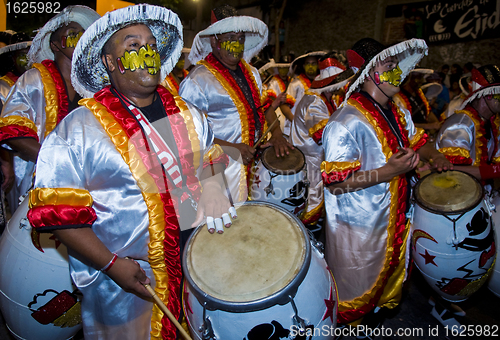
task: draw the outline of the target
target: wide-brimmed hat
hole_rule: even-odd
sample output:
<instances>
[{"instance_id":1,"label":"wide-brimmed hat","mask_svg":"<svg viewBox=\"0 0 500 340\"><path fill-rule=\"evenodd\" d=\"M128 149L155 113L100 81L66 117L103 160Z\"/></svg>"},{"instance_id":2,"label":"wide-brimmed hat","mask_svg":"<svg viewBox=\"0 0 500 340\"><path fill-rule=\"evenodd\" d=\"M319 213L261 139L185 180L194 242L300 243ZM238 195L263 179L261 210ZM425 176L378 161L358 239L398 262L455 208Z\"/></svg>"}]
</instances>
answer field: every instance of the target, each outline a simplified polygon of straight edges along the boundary
<instances>
[{"instance_id":1,"label":"wide-brimmed hat","mask_svg":"<svg viewBox=\"0 0 500 340\"><path fill-rule=\"evenodd\" d=\"M319 59L318 65L321 73L314 79L309 90L316 93L321 93L331 91L336 91L344 86L354 74L354 72L346 66L344 62L342 62L345 58L336 52L332 52Z\"/></svg>"},{"instance_id":2,"label":"wide-brimmed hat","mask_svg":"<svg viewBox=\"0 0 500 340\"><path fill-rule=\"evenodd\" d=\"M429 83L422 85L420 88L423 92L427 100L430 100L435 98L442 92L443 88L444 87L440 84L436 83Z\"/></svg>"},{"instance_id":3,"label":"wide-brimmed hat","mask_svg":"<svg viewBox=\"0 0 500 340\"><path fill-rule=\"evenodd\" d=\"M363 84L371 69L375 67L378 62L382 61L391 56L397 56L398 60L398 65L402 72L401 77L402 82L410 72L428 52L428 47L424 40L420 39L412 39L387 47L375 40L370 38L364 38L355 43L352 49L346 52L349 65L356 75L346 94L346 101L352 93L358 89Z\"/></svg>"},{"instance_id":4,"label":"wide-brimmed hat","mask_svg":"<svg viewBox=\"0 0 500 340\"><path fill-rule=\"evenodd\" d=\"M10 44L2 48L0 48L0 55L20 50L28 48L31 46L32 42L28 35L26 33L20 32L18 33L13 34L10 40Z\"/></svg>"},{"instance_id":5,"label":"wide-brimmed hat","mask_svg":"<svg viewBox=\"0 0 500 340\"><path fill-rule=\"evenodd\" d=\"M89 97L111 83L105 67L101 60L102 50L105 44L113 34L123 28L133 24L143 24L148 26L155 38L161 62L161 80L165 78L172 70L179 59L183 46L182 25L180 20L175 13L163 7L144 4L141 4L115 10L107 13L88 28L80 39L74 52L72 62L72 72L71 77L74 88L82 97Z\"/></svg>"},{"instance_id":6,"label":"wide-brimmed hat","mask_svg":"<svg viewBox=\"0 0 500 340\"><path fill-rule=\"evenodd\" d=\"M465 75L467 76L463 76L460 78L458 83L462 93L466 96L468 96L472 91L472 80L470 75Z\"/></svg>"},{"instance_id":7,"label":"wide-brimmed hat","mask_svg":"<svg viewBox=\"0 0 500 340\"><path fill-rule=\"evenodd\" d=\"M241 32L245 33L245 41L244 46L243 59L248 62L267 44L268 36L268 28L266 24L260 20L256 18L248 16L239 16L234 8L227 5L213 9L211 16L211 25L206 29L201 31L195 36L188 59L194 64L200 60L204 59L212 50L210 39L211 36L232 32Z\"/></svg>"},{"instance_id":8,"label":"wide-brimmed hat","mask_svg":"<svg viewBox=\"0 0 500 340\"><path fill-rule=\"evenodd\" d=\"M470 103L476 99L482 97L489 95L493 95L500 94L500 71L499 67L495 65L490 64L478 68L474 68L471 72L472 91L462 104L458 110L461 110Z\"/></svg>"},{"instance_id":9,"label":"wide-brimmed hat","mask_svg":"<svg viewBox=\"0 0 500 340\"><path fill-rule=\"evenodd\" d=\"M327 51L312 51L304 54L296 58L291 62L289 72L290 75L296 74L298 75L296 71L301 68L304 63L306 58L309 57L315 57L319 58L324 56L329 52ZM299 70L300 74L301 70Z\"/></svg>"},{"instance_id":10,"label":"wide-brimmed hat","mask_svg":"<svg viewBox=\"0 0 500 340\"><path fill-rule=\"evenodd\" d=\"M65 8L59 13L48 21L38 32L33 41L28 54L29 66L30 66L34 63L39 63L47 59L54 60L54 55L50 47L50 37L55 31L64 25L67 25L71 22L76 22L85 30L96 20L100 17L94 10L86 6L75 5L73 6L69 6Z\"/></svg>"}]
</instances>

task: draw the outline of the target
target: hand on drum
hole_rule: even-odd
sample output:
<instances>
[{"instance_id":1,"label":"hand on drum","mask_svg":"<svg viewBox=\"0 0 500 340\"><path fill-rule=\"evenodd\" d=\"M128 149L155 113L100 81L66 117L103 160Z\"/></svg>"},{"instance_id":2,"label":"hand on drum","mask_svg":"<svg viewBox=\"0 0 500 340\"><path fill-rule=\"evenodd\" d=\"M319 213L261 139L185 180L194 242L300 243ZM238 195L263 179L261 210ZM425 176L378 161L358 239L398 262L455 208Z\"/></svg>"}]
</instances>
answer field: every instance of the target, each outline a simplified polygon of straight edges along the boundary
<instances>
[{"instance_id":1,"label":"hand on drum","mask_svg":"<svg viewBox=\"0 0 500 340\"><path fill-rule=\"evenodd\" d=\"M269 141L263 145L261 145L261 148L265 148L273 145L276 153L276 157L284 157L289 154L289 150L294 148L284 137L281 133L277 133L279 134L273 134L273 135Z\"/></svg>"},{"instance_id":2,"label":"hand on drum","mask_svg":"<svg viewBox=\"0 0 500 340\"><path fill-rule=\"evenodd\" d=\"M392 177L398 176L414 169L417 165L419 161L419 155L411 148L400 148L398 152L392 155L389 159L386 165L389 169L388 169Z\"/></svg>"},{"instance_id":3,"label":"hand on drum","mask_svg":"<svg viewBox=\"0 0 500 340\"><path fill-rule=\"evenodd\" d=\"M135 260L124 258L117 258L113 266L105 273L125 291L136 295L142 298L150 300L151 296L143 284L150 284L151 280L147 277L145 272Z\"/></svg>"},{"instance_id":4,"label":"hand on drum","mask_svg":"<svg viewBox=\"0 0 500 340\"><path fill-rule=\"evenodd\" d=\"M238 160L240 156L244 165L245 165L249 164L252 160L256 151L255 149L243 143L234 143L233 146L235 147L232 151L231 148L225 148L224 151L229 154L229 156L235 160Z\"/></svg>"},{"instance_id":5,"label":"hand on drum","mask_svg":"<svg viewBox=\"0 0 500 340\"><path fill-rule=\"evenodd\" d=\"M422 171L430 170L433 171L437 170L439 172L450 170L453 170L453 165L443 154L439 153L438 155L434 157L427 163L422 167L417 170Z\"/></svg>"},{"instance_id":6,"label":"hand on drum","mask_svg":"<svg viewBox=\"0 0 500 340\"><path fill-rule=\"evenodd\" d=\"M206 216L207 226L209 232L212 233L216 232L222 234L224 230L222 226L229 227L232 225L231 216L233 219L237 217L235 209L231 205L227 197L223 193L221 187L215 183L204 184L202 194L198 203L198 207L196 219L192 226L195 227L202 223L204 216Z\"/></svg>"}]
</instances>

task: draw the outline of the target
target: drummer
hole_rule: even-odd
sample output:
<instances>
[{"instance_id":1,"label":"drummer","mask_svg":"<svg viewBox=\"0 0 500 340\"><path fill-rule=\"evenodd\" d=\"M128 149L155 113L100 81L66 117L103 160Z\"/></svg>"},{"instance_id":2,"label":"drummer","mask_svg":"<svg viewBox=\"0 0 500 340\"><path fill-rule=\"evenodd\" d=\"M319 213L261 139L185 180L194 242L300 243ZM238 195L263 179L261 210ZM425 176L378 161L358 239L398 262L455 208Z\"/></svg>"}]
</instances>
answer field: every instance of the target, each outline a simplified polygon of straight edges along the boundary
<instances>
[{"instance_id":1,"label":"drummer","mask_svg":"<svg viewBox=\"0 0 500 340\"><path fill-rule=\"evenodd\" d=\"M218 182L209 177L201 183L196 176L222 170L228 159L219 146L212 144L213 135L203 114L194 107L157 84L170 72L182 50L182 25L176 14L163 7L148 5L137 5L109 12L94 23L82 36L74 52L72 80L76 90L86 99L49 134L40 151L36 172L35 187L30 193L30 210L28 216L32 226L39 231L52 231L70 250L69 260L73 281L83 294L81 309L85 339L124 339L175 338L176 328L163 313L153 308L150 295L143 285L150 282L176 319L181 315L181 275L179 232L184 228L182 212L196 202L198 208L197 225L205 215L210 229L210 220L216 217L216 228L222 230L222 219L230 207Z\"/></svg>"},{"instance_id":2,"label":"drummer","mask_svg":"<svg viewBox=\"0 0 500 340\"><path fill-rule=\"evenodd\" d=\"M464 171L484 181L500 177L500 132L500 70L498 66L489 64L472 70L472 92L455 113L447 119L440 130L436 140L436 148L450 160L455 165L454 169Z\"/></svg>"},{"instance_id":3,"label":"drummer","mask_svg":"<svg viewBox=\"0 0 500 340\"><path fill-rule=\"evenodd\" d=\"M315 225L322 216L324 211L323 192L323 182L321 176L320 166L324 158L324 151L321 141L323 130L330 116L337 108L338 103L335 98L343 97L345 93L343 88L353 74L352 70L348 69L342 61L342 57L336 52L330 52L319 59L320 74L313 81L311 87L305 94L297 105L291 129L289 141L303 152L306 160L307 168L307 177L309 181L308 193L306 206L300 218L305 225Z\"/></svg>"},{"instance_id":4,"label":"drummer","mask_svg":"<svg viewBox=\"0 0 500 340\"><path fill-rule=\"evenodd\" d=\"M265 129L266 121L268 126L276 120L275 110L284 99L284 95L279 95L271 105L262 104L262 85L258 71L246 62L256 55L267 43L268 29L265 23L256 18L238 15L235 8L228 5L224 5L212 10L212 24L207 28L196 35L189 56L190 61L194 64L199 63L189 74L180 85L179 94L206 114L215 136L215 143L219 144L230 157L230 163L225 172L234 202L246 201L248 194L247 184L256 150L253 146ZM291 146L284 138L278 124L274 128L268 145L273 145L277 156L285 156Z\"/></svg>"},{"instance_id":5,"label":"drummer","mask_svg":"<svg viewBox=\"0 0 500 340\"><path fill-rule=\"evenodd\" d=\"M406 222L409 193L408 173L416 167L420 155L425 161L433 157L435 168L439 170L448 169L450 163L429 144L423 130L414 127L410 112L392 104L391 97L399 91L399 86L416 64L427 52L427 46L424 40L414 39L387 47L369 37L356 42L352 49L347 51L349 65L356 73L348 89L344 103L330 118L325 128L322 139L325 150L325 161L320 165L325 186L325 205L327 218L326 239L326 258L337 282L339 297L339 323L365 324L372 329L380 324L383 319L382 308L394 309L401 299L403 281L407 274L406 252L409 229Z\"/></svg>"}]
</instances>

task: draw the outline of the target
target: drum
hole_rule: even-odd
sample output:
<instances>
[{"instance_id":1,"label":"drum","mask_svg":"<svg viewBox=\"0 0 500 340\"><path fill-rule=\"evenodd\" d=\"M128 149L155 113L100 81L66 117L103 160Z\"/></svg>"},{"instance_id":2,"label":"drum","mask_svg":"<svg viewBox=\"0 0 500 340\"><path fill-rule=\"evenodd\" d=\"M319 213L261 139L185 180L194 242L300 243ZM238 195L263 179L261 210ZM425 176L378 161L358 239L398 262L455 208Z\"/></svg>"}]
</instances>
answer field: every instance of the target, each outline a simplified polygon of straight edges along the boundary
<instances>
[{"instance_id":1,"label":"drum","mask_svg":"<svg viewBox=\"0 0 500 340\"><path fill-rule=\"evenodd\" d=\"M290 150L290 153L284 157L276 157L274 147L264 149L261 158L253 171L250 196L253 201L263 201L276 204L297 215L304 209L307 198L308 183L307 179L305 157L303 153L297 148Z\"/></svg>"},{"instance_id":2,"label":"drum","mask_svg":"<svg viewBox=\"0 0 500 340\"><path fill-rule=\"evenodd\" d=\"M493 271L490 278L488 282L488 289L496 295L496 296L500 298L500 268L499 259L497 258L493 267ZM493 196L492 202L496 207L492 214L493 225L495 230L495 240L496 240L495 244L497 245L500 238L500 232L499 234L500 226L500 195L497 191Z\"/></svg>"},{"instance_id":3,"label":"drum","mask_svg":"<svg viewBox=\"0 0 500 340\"><path fill-rule=\"evenodd\" d=\"M18 208L10 220L0 240L0 307L9 331L18 339L50 340L65 339L71 339L81 328L80 303L75 295L69 271L67 248L54 238L52 234L38 234L33 231L27 219L28 206L29 200L25 199Z\"/></svg>"},{"instance_id":4,"label":"drum","mask_svg":"<svg viewBox=\"0 0 500 340\"><path fill-rule=\"evenodd\" d=\"M332 339L335 330L338 297L333 277L327 266L322 254L310 242L305 229L298 218L279 206L267 203L250 201L237 206L238 219L234 220L232 226L221 235L210 235L203 226L198 228L190 238L183 255L183 266L185 277L183 303L191 333L197 339L207 339L209 335L218 340L235 339L255 340L293 338L299 334L299 329L305 329L306 334L316 331L314 339ZM324 330L322 336L317 333L319 329Z\"/></svg>"},{"instance_id":5,"label":"drum","mask_svg":"<svg viewBox=\"0 0 500 340\"><path fill-rule=\"evenodd\" d=\"M426 176L416 184L414 195L414 209L411 233L412 239L412 252L414 263L430 286L444 299L453 302L464 301L484 284L491 273L496 253L494 239L494 230L492 226L490 208L484 198L483 187L475 178L465 173L457 171L449 171L441 173L433 173Z\"/></svg>"}]
</instances>

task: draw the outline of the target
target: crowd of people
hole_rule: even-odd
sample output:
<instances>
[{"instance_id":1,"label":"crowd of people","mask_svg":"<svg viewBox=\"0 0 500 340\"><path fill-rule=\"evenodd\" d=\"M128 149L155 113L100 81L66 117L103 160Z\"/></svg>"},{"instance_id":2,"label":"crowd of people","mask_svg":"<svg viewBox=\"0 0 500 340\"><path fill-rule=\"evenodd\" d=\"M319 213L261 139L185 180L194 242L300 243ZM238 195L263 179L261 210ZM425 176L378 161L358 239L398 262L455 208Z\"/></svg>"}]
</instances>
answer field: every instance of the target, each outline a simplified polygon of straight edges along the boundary
<instances>
[{"instance_id":1,"label":"crowd of people","mask_svg":"<svg viewBox=\"0 0 500 340\"><path fill-rule=\"evenodd\" d=\"M181 21L174 12L160 6L136 5L100 15L86 6L68 6L45 24L32 39L23 33L0 32L0 57L3 61L0 82L0 128L2 187L12 214L22 198L30 201L29 220L35 231L52 233L70 249L69 264L72 280L83 296L82 305L84 339L176 339L177 329L167 315L155 309L145 285L149 283L177 320L182 320L182 252L192 228L203 224L217 238L237 217L234 206L251 198L261 149L272 148L277 159L285 159L295 148L302 152L306 166L307 198L294 210L304 225L325 240L325 258L338 287L337 327L365 324L375 328L383 322L384 310L395 308L401 300L403 283L408 279L410 232L407 216L411 207L410 196L419 170L443 171L464 170L486 185L500 175L500 69L494 65L443 65L438 71L417 66L429 51L425 40L413 38L388 47L371 38L360 39L348 51L310 51L292 60L289 56L263 63L259 55L268 42L268 27L260 19L240 15L228 4L212 10L211 25L197 34L190 49L183 46ZM443 312L434 313L446 325Z\"/></svg>"}]
</instances>

